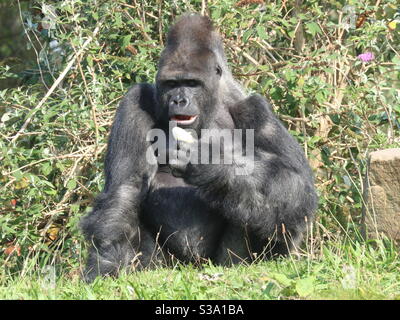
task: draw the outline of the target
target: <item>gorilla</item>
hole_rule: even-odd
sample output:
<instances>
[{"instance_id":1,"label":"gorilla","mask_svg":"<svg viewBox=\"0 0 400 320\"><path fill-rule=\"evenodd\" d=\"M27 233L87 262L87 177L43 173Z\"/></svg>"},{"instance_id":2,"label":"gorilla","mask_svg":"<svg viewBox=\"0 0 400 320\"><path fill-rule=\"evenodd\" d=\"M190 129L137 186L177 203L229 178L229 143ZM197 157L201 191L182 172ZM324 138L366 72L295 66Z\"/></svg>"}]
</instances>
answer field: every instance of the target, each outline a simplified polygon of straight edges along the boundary
<instances>
[{"instance_id":1,"label":"gorilla","mask_svg":"<svg viewBox=\"0 0 400 320\"><path fill-rule=\"evenodd\" d=\"M167 266L176 261L198 265L206 261L223 265L261 260L290 253L300 245L303 235L312 222L317 205L313 174L302 149L274 114L269 103L259 94L246 95L243 88L235 81L228 67L221 39L209 18L193 13L183 15L169 31L165 48L161 54L155 84L136 84L127 93L117 109L110 135L105 160L105 188L96 199L92 211L82 219L80 225L86 240L90 245L84 277L89 283L99 275L117 275L122 268L137 270L149 267ZM220 152L220 161L210 160L210 149ZM187 132L190 139L175 138L170 129L180 134ZM217 145L213 136L219 132L225 132ZM247 132L232 141L227 132L236 137L236 131ZM195 159L196 154L201 157L202 162ZM232 150L237 157L231 157Z\"/></svg>"}]
</instances>

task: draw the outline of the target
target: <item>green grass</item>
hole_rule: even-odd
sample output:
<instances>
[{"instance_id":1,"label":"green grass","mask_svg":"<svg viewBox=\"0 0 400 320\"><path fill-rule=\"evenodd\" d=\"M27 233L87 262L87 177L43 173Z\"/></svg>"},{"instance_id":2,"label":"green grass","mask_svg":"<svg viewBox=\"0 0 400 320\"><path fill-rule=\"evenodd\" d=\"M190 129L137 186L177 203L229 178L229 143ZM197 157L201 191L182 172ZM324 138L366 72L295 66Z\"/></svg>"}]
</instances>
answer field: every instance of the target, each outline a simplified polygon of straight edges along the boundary
<instances>
[{"instance_id":1,"label":"green grass","mask_svg":"<svg viewBox=\"0 0 400 320\"><path fill-rule=\"evenodd\" d=\"M394 247L382 242L373 245L362 243L344 244L340 242L329 242L311 253L309 252L298 257L293 256L251 265L243 265L227 268L209 264L200 268L178 265L174 268L164 268L156 270L124 274L116 279L111 278L99 279L89 286L80 280L77 272L58 271L56 275L51 272L51 266L41 272L36 270L13 275L0 274L0 299L258 299L400 299L400 262L398 253Z\"/></svg>"}]
</instances>

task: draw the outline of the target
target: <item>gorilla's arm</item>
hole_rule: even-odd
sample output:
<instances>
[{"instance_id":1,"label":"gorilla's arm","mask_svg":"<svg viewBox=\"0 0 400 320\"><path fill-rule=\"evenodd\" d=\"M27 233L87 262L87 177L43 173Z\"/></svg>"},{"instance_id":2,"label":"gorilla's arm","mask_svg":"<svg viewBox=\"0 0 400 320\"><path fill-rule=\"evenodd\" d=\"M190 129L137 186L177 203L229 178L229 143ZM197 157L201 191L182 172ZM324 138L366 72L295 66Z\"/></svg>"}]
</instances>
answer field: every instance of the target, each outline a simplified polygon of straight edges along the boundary
<instances>
[{"instance_id":1,"label":"gorilla's arm","mask_svg":"<svg viewBox=\"0 0 400 320\"><path fill-rule=\"evenodd\" d=\"M313 177L302 149L274 115L268 102L259 95L252 95L235 105L230 111L235 124L235 128L242 129L254 128L254 170L249 175L236 175L234 170L238 168L237 164L229 165L223 164L195 165L189 164L186 171L186 182L198 186L201 195L214 206L220 208L225 217L237 225L245 225L261 237L272 234L276 230L291 232L292 236L296 237L300 229L304 229L306 222L305 216L311 222L311 216L316 206L316 197L313 186ZM283 223L285 228L281 230ZM251 161L248 157L247 161Z\"/></svg>"},{"instance_id":2,"label":"gorilla's arm","mask_svg":"<svg viewBox=\"0 0 400 320\"><path fill-rule=\"evenodd\" d=\"M139 206L150 180L154 175L158 165L150 165L146 160L146 151L151 142L146 142L146 135L153 126L152 108L155 104L152 85L142 84L133 87L122 100L117 110L109 138L105 164L105 189L96 199L93 210L81 220L81 227L86 238L93 246L89 253L89 259L86 274L87 279L90 280L98 274L114 273L120 266L128 264L135 254L134 250L138 245L137 241L138 225L138 216Z\"/></svg>"},{"instance_id":3,"label":"gorilla's arm","mask_svg":"<svg viewBox=\"0 0 400 320\"><path fill-rule=\"evenodd\" d=\"M154 96L154 86L147 84L142 84L132 87L122 101L116 113L112 129L110 134L105 162L105 188L104 192L108 192L125 184L136 185L141 186L143 181L149 179L155 172L157 168L156 160L151 166L146 159L146 152L150 145L150 142L146 141L146 136L150 130L154 127L154 110L156 107L156 102Z\"/></svg>"}]
</instances>

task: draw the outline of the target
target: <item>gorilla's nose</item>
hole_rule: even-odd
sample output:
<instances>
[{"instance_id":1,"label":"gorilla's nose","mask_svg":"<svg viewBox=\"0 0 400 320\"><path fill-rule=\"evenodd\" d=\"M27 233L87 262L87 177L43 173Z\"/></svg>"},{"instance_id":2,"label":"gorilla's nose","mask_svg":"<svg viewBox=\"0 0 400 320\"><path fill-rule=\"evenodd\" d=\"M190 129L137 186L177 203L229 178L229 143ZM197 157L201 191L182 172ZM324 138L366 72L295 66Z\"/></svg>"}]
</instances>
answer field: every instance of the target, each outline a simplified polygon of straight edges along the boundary
<instances>
[{"instance_id":1,"label":"gorilla's nose","mask_svg":"<svg viewBox=\"0 0 400 320\"><path fill-rule=\"evenodd\" d=\"M177 97L176 98L172 98L170 101L170 107L178 107L182 108L186 107L189 103L189 100L187 98L181 97L183 98Z\"/></svg>"}]
</instances>

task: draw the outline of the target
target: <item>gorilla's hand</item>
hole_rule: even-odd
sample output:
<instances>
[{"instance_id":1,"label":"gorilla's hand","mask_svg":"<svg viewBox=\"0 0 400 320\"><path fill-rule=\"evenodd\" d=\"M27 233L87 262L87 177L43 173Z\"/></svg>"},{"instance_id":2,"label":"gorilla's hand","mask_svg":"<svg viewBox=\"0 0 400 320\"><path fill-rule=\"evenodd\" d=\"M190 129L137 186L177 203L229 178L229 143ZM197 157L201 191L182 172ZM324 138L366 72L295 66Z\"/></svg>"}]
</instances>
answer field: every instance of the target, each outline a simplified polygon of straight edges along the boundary
<instances>
[{"instance_id":1,"label":"gorilla's hand","mask_svg":"<svg viewBox=\"0 0 400 320\"><path fill-rule=\"evenodd\" d=\"M193 148L192 144L178 140L177 143L177 149L169 149L170 152L169 165L171 168L172 174L176 177L184 177L187 170L188 165L194 158L193 152L191 151Z\"/></svg>"},{"instance_id":2,"label":"gorilla's hand","mask_svg":"<svg viewBox=\"0 0 400 320\"><path fill-rule=\"evenodd\" d=\"M168 148L164 150L159 150L159 154L163 156L166 160L171 169L172 174L176 177L188 178L189 175L193 175L196 167L198 170L202 160L201 157L201 150L206 150L206 148L210 148L209 144L193 138L191 142L180 140L176 140L176 145Z\"/></svg>"},{"instance_id":3,"label":"gorilla's hand","mask_svg":"<svg viewBox=\"0 0 400 320\"><path fill-rule=\"evenodd\" d=\"M165 146L165 149L158 146L157 153L157 157L159 165L163 165L167 164L171 169L172 174L177 177L182 177L184 174L189 163L194 156L191 153L191 144L181 141L177 141L176 145L170 146Z\"/></svg>"},{"instance_id":4,"label":"gorilla's hand","mask_svg":"<svg viewBox=\"0 0 400 320\"><path fill-rule=\"evenodd\" d=\"M232 150L228 147L225 149L219 140L214 141L213 139L209 140L209 139L197 139L189 143L178 140L178 148L175 152L177 160L169 162L172 169L172 174L177 177L182 177L186 183L193 185L201 185L205 178L206 180L213 179L215 173L221 170L224 165L224 161L229 157Z\"/></svg>"}]
</instances>

